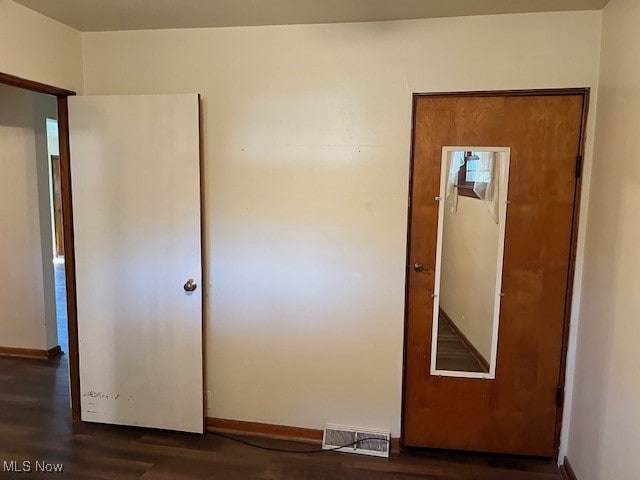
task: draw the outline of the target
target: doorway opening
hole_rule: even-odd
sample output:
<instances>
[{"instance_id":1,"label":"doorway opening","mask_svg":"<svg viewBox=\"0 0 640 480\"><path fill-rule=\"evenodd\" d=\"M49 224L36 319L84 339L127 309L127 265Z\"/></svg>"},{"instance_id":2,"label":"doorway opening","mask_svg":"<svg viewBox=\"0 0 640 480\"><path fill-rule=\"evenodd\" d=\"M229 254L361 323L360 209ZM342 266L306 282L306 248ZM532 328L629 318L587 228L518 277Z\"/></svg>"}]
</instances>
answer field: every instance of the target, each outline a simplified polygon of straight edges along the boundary
<instances>
[{"instance_id":1,"label":"doorway opening","mask_svg":"<svg viewBox=\"0 0 640 480\"><path fill-rule=\"evenodd\" d=\"M0 275L7 276L0 281L13 287L0 294L0 358L8 372L23 367L28 371L31 364L1 357L32 357L49 360L64 368L58 369L68 383L71 407L70 413L68 400L60 403L60 408L75 421L80 421L78 347L75 286L75 265L68 129L68 100L75 92L0 72L0 138L3 148L0 154L3 173L0 177L5 201L0 205L4 226L2 234L3 245Z\"/></svg>"},{"instance_id":2,"label":"doorway opening","mask_svg":"<svg viewBox=\"0 0 640 480\"><path fill-rule=\"evenodd\" d=\"M0 85L0 125L3 149L1 162L3 177L0 183L5 201L1 212L5 231L3 237L3 268L0 276L3 284L12 285L12 291L30 292L29 301L25 302L20 295L3 294L0 304L3 309L1 330L2 346L16 355L52 358L60 356L66 348L66 326L59 336L57 316L58 302L65 309L66 299L57 299L54 262L56 240L53 232L51 166L51 156L59 157L59 151L57 127L57 99L53 96L12 86ZM56 194L59 212L61 200L58 163L58 188ZM63 275L59 287L63 294L66 290ZM58 218L58 224L62 227L62 219Z\"/></svg>"},{"instance_id":3,"label":"doorway opening","mask_svg":"<svg viewBox=\"0 0 640 480\"><path fill-rule=\"evenodd\" d=\"M49 199L51 216L52 258L54 273L54 281L56 312L56 320L58 343L64 353L68 350L68 340L66 286L64 247L64 222L62 210L62 184L59 145L58 123L57 118L46 118L47 147L49 172Z\"/></svg>"}]
</instances>

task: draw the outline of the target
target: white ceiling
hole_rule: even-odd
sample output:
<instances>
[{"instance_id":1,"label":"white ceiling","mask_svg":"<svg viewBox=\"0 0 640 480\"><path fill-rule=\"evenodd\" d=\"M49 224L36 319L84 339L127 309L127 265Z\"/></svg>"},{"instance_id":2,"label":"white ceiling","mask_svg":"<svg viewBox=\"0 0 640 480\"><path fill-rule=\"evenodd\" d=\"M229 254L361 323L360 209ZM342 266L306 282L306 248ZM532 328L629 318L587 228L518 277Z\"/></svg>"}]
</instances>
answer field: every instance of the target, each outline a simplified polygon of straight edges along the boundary
<instances>
[{"instance_id":1,"label":"white ceiling","mask_svg":"<svg viewBox=\"0 0 640 480\"><path fill-rule=\"evenodd\" d=\"M599 10L610 0L14 0L19 3L81 31L101 31L147 29L208 27L352 22L428 18L474 15L579 10Z\"/></svg>"}]
</instances>

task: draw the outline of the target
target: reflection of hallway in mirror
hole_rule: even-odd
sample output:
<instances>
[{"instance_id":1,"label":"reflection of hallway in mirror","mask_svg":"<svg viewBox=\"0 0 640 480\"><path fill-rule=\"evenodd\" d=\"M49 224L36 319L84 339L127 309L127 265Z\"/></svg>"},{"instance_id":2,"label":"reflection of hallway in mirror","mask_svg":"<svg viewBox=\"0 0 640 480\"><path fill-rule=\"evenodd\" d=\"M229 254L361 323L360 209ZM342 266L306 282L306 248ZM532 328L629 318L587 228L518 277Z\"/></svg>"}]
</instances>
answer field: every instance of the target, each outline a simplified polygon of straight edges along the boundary
<instances>
[{"instance_id":1,"label":"reflection of hallway in mirror","mask_svg":"<svg viewBox=\"0 0 640 480\"><path fill-rule=\"evenodd\" d=\"M475 352L445 313L441 308L438 323L437 354L436 363L436 369L441 370L471 372L489 372L488 363L482 361L479 353Z\"/></svg>"}]
</instances>

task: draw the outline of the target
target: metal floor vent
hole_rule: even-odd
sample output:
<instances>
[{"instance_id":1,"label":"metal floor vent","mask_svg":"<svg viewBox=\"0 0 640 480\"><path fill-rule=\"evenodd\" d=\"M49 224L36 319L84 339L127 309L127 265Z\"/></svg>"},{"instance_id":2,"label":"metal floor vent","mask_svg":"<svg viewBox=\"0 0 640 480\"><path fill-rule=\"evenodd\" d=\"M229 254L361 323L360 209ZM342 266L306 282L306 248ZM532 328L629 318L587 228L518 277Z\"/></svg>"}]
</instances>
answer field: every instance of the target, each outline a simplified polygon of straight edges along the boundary
<instances>
[{"instance_id":1,"label":"metal floor vent","mask_svg":"<svg viewBox=\"0 0 640 480\"><path fill-rule=\"evenodd\" d=\"M390 445L390 432L381 430L365 429L361 428L329 425L324 430L322 448L325 450L334 450L349 453L354 453L382 457L389 457ZM346 447L341 447L345 445L351 445Z\"/></svg>"}]
</instances>

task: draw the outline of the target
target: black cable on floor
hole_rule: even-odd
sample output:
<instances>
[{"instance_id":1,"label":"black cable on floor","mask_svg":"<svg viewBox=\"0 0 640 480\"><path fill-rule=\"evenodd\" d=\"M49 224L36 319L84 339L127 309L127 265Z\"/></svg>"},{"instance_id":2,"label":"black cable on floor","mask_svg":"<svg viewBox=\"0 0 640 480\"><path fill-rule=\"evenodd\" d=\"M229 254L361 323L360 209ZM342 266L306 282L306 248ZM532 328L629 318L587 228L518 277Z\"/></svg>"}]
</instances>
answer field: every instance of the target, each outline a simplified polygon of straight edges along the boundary
<instances>
[{"instance_id":1,"label":"black cable on floor","mask_svg":"<svg viewBox=\"0 0 640 480\"><path fill-rule=\"evenodd\" d=\"M383 438L376 438L372 437L359 439L349 444L334 447L327 449L300 450L292 449L284 449L259 445L239 438L216 432L209 432L210 434L246 445L255 448L268 451L287 453L300 453L304 454L330 452L344 448L352 447L362 442L369 441L382 441L390 443L390 440Z\"/></svg>"}]
</instances>

